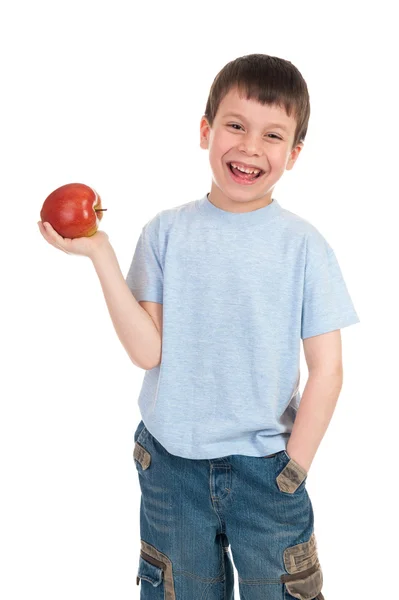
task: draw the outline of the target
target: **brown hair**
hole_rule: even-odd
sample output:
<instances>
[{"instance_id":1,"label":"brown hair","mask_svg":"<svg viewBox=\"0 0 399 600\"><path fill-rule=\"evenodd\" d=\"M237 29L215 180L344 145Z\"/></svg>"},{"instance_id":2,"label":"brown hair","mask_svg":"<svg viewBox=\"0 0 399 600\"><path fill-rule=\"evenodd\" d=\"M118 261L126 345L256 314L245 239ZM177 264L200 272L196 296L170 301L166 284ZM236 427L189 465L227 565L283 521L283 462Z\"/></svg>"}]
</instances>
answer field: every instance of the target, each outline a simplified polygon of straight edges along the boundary
<instances>
[{"instance_id":1,"label":"brown hair","mask_svg":"<svg viewBox=\"0 0 399 600\"><path fill-rule=\"evenodd\" d=\"M292 149L300 142L304 141L306 136L310 114L310 101L306 82L299 71L291 62L278 57L261 54L250 54L235 59L226 64L216 76L211 86L204 114L211 128L220 103L226 94L233 88L237 88L241 96L245 94L247 99L255 99L263 105L273 105L284 107L289 118L293 112L297 122Z\"/></svg>"}]
</instances>

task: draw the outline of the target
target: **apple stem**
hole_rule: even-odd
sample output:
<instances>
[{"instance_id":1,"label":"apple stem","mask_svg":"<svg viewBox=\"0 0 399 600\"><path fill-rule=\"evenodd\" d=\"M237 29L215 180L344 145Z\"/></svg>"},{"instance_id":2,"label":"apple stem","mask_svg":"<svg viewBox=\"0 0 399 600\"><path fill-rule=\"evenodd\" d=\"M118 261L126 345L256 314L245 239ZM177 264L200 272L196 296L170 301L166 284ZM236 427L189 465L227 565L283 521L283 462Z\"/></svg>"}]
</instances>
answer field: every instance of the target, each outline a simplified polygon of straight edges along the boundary
<instances>
[{"instance_id":1,"label":"apple stem","mask_svg":"<svg viewBox=\"0 0 399 600\"><path fill-rule=\"evenodd\" d=\"M93 209L97 212L104 211L108 210L105 208L101 208L103 209Z\"/></svg>"}]
</instances>

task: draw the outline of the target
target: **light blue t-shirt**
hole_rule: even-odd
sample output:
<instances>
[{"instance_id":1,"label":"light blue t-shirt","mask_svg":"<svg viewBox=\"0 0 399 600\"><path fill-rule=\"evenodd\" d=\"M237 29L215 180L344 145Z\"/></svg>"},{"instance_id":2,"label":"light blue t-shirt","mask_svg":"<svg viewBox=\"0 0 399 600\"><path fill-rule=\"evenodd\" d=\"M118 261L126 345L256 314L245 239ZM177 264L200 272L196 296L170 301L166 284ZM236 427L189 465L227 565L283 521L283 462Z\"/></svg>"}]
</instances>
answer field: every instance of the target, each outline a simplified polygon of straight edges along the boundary
<instances>
[{"instance_id":1,"label":"light blue t-shirt","mask_svg":"<svg viewBox=\"0 0 399 600\"><path fill-rule=\"evenodd\" d=\"M237 454L260 457L286 448L301 398L299 389L300 341L305 338L340 329L360 321L353 305L333 250L318 230L306 220L285 209L274 199L269 205L247 213L235 213L223 210L211 203L207 193L203 198L161 211L145 224L138 240L126 281L137 301L146 300L163 304L162 360L159 366L146 371L138 401L142 419L147 429L171 454L191 459L209 459Z\"/></svg>"}]
</instances>

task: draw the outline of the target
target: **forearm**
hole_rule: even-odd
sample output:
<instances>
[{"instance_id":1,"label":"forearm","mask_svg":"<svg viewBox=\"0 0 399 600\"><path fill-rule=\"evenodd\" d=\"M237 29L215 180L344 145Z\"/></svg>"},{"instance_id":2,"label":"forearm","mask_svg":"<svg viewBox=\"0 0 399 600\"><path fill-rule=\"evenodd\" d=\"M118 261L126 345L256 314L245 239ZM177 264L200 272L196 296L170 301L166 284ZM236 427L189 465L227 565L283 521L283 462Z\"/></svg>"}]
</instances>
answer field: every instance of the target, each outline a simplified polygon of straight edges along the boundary
<instances>
[{"instance_id":1,"label":"forearm","mask_svg":"<svg viewBox=\"0 0 399 600\"><path fill-rule=\"evenodd\" d=\"M133 363L137 366L146 370L150 369L159 362L161 350L161 337L151 317L138 303L130 290L121 271L116 255L111 244L106 244L98 250L91 259L99 279L110 316L119 339Z\"/></svg>"},{"instance_id":2,"label":"forearm","mask_svg":"<svg viewBox=\"0 0 399 600\"><path fill-rule=\"evenodd\" d=\"M342 386L343 377L342 372L327 374L329 373L321 372L310 372L303 392L289 441L287 445L287 454L308 472L311 464L332 417Z\"/></svg>"}]
</instances>

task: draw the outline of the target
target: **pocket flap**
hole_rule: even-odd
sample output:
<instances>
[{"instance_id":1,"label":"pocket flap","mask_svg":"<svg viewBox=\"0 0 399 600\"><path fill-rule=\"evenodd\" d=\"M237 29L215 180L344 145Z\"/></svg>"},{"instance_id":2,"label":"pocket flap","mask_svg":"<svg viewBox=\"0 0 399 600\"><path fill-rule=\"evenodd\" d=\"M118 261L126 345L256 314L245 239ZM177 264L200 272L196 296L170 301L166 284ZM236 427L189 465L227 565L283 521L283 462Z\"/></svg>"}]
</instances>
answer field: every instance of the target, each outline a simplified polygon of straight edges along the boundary
<instances>
[{"instance_id":1,"label":"pocket flap","mask_svg":"<svg viewBox=\"0 0 399 600\"><path fill-rule=\"evenodd\" d=\"M151 456L149 452L142 446L137 442L136 441L134 448L133 456L135 460L137 460L140 464L144 471L146 469L150 466L151 460Z\"/></svg>"},{"instance_id":2,"label":"pocket flap","mask_svg":"<svg viewBox=\"0 0 399 600\"><path fill-rule=\"evenodd\" d=\"M295 493L295 492L299 487L307 478L307 472L300 465L290 458L288 463L280 473L276 479L279 489L284 492L291 494Z\"/></svg>"},{"instance_id":3,"label":"pocket flap","mask_svg":"<svg viewBox=\"0 0 399 600\"><path fill-rule=\"evenodd\" d=\"M151 583L155 587L159 586L162 582L163 574L163 570L155 565L150 563L146 560L140 555L139 559L139 563L137 577L137 584L139 579L143 579Z\"/></svg>"},{"instance_id":4,"label":"pocket flap","mask_svg":"<svg viewBox=\"0 0 399 600\"><path fill-rule=\"evenodd\" d=\"M292 574L297 573L315 566L319 566L319 564L316 539L314 531L313 531L308 541L286 548L284 552L284 563L287 571Z\"/></svg>"}]
</instances>

